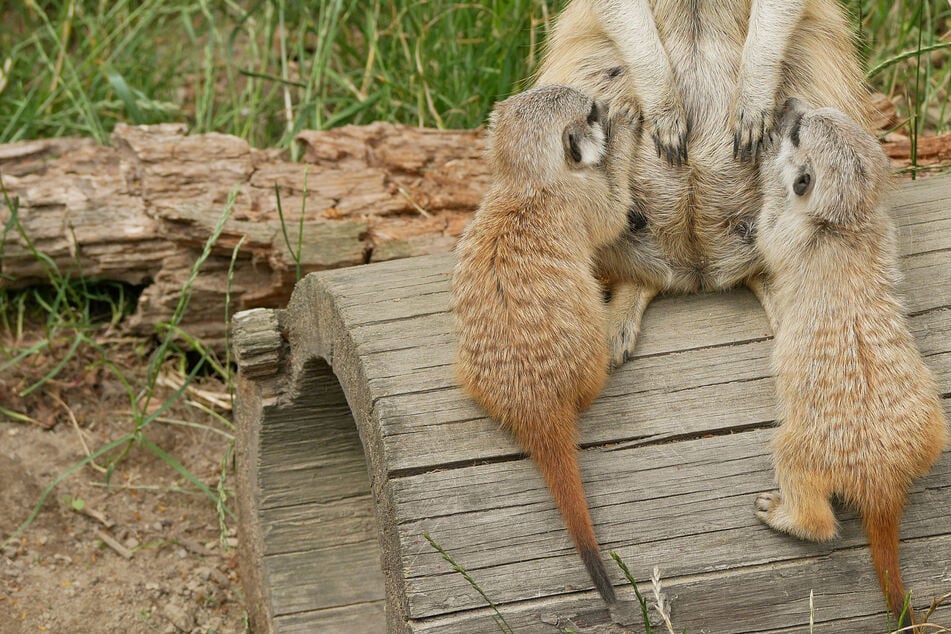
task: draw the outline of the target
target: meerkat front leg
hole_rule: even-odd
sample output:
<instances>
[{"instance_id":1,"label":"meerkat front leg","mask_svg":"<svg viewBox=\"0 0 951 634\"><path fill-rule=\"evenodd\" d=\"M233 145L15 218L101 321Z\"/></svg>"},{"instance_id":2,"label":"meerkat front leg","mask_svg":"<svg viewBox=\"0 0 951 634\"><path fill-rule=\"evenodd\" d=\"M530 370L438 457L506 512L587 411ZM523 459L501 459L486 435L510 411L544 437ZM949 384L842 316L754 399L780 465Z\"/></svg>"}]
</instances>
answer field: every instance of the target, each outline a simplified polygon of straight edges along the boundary
<instances>
[{"instance_id":1,"label":"meerkat front leg","mask_svg":"<svg viewBox=\"0 0 951 634\"><path fill-rule=\"evenodd\" d=\"M613 289L611 298L607 307L608 322L609 368L613 370L620 366L632 357L644 312L649 303L657 294L657 289L630 283L620 283Z\"/></svg>"},{"instance_id":2,"label":"meerkat front leg","mask_svg":"<svg viewBox=\"0 0 951 634\"><path fill-rule=\"evenodd\" d=\"M804 15L807 0L753 0L746 40L743 47L739 77L734 98L733 115L734 138L733 142L734 158L755 161L757 154L771 139L778 92L783 79L783 63L791 36Z\"/></svg>"},{"instance_id":3,"label":"meerkat front leg","mask_svg":"<svg viewBox=\"0 0 951 634\"><path fill-rule=\"evenodd\" d=\"M604 30L620 51L622 60L627 67L635 94L626 94L618 99L619 106L642 110L648 133L652 136L658 157L664 157L669 165L687 163L687 142L688 122L681 95L675 82L673 72L667 53L662 44L647 0L594 0Z\"/></svg>"}]
</instances>

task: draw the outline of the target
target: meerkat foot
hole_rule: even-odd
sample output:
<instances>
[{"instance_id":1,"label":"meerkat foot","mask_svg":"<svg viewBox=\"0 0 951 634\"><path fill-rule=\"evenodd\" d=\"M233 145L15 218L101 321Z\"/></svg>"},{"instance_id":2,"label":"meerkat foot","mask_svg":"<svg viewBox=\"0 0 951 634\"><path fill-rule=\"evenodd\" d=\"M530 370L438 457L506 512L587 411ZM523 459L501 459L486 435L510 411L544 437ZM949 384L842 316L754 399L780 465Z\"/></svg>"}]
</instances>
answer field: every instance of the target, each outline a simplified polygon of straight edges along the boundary
<instances>
[{"instance_id":1,"label":"meerkat foot","mask_svg":"<svg viewBox=\"0 0 951 634\"><path fill-rule=\"evenodd\" d=\"M754 501L754 513L759 520L769 525L768 518L769 514L781 501L781 494L777 491L759 494Z\"/></svg>"},{"instance_id":2,"label":"meerkat foot","mask_svg":"<svg viewBox=\"0 0 951 634\"><path fill-rule=\"evenodd\" d=\"M612 371L621 366L633 356L643 314L652 298L656 295L657 290L629 284L622 284L614 289L612 298L608 305L608 349L609 357L608 370Z\"/></svg>"},{"instance_id":3,"label":"meerkat foot","mask_svg":"<svg viewBox=\"0 0 951 634\"><path fill-rule=\"evenodd\" d=\"M777 531L784 532L799 538L811 541L826 541L836 536L838 527L830 504L827 499L816 499L812 505L795 509L785 500L779 491L758 494L754 502L754 514L757 519Z\"/></svg>"},{"instance_id":4,"label":"meerkat foot","mask_svg":"<svg viewBox=\"0 0 951 634\"><path fill-rule=\"evenodd\" d=\"M745 281L747 286L758 300L763 308L772 331L776 332L780 322L779 307L775 299L775 294L771 287L770 281L763 275L758 275Z\"/></svg>"},{"instance_id":5,"label":"meerkat foot","mask_svg":"<svg viewBox=\"0 0 951 634\"><path fill-rule=\"evenodd\" d=\"M628 361L633 356L633 352L639 330L639 324L628 320L614 324L614 330L609 336L609 371L613 371Z\"/></svg>"}]
</instances>

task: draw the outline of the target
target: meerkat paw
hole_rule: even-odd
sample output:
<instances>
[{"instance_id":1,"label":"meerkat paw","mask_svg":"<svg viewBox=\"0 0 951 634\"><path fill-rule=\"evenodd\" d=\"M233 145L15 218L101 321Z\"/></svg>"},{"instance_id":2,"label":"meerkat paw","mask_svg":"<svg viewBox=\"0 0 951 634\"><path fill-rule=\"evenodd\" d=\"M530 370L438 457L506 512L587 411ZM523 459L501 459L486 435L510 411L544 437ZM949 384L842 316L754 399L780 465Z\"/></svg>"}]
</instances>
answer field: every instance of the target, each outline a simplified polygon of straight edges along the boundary
<instances>
[{"instance_id":1,"label":"meerkat paw","mask_svg":"<svg viewBox=\"0 0 951 634\"><path fill-rule=\"evenodd\" d=\"M781 503L782 498L779 491L774 491L760 494L754 499L754 513L757 519L768 525L771 525L769 517L771 512Z\"/></svg>"},{"instance_id":2,"label":"meerkat paw","mask_svg":"<svg viewBox=\"0 0 951 634\"><path fill-rule=\"evenodd\" d=\"M688 120L679 94L671 91L669 96L660 103L658 107L652 108L644 115L654 143L658 158L665 158L669 166L675 165L680 166L688 164L687 139L689 128Z\"/></svg>"},{"instance_id":3,"label":"meerkat paw","mask_svg":"<svg viewBox=\"0 0 951 634\"><path fill-rule=\"evenodd\" d=\"M754 500L754 514L756 518L773 529L805 540L821 542L835 538L838 532L838 526L828 500L817 498L805 507L795 507L799 510L790 509L790 504L784 502L782 494L778 491L759 494Z\"/></svg>"},{"instance_id":4,"label":"meerkat paw","mask_svg":"<svg viewBox=\"0 0 951 634\"><path fill-rule=\"evenodd\" d=\"M639 330L638 324L633 323L629 321L623 321L615 325L614 332L609 335L609 345L608 349L609 353L608 370L612 372L633 357L633 353Z\"/></svg>"},{"instance_id":5,"label":"meerkat paw","mask_svg":"<svg viewBox=\"0 0 951 634\"><path fill-rule=\"evenodd\" d=\"M636 98L630 95L620 95L610 100L609 105L609 110L612 120L625 121L632 125L638 125L641 118L641 108Z\"/></svg>"},{"instance_id":6,"label":"meerkat paw","mask_svg":"<svg viewBox=\"0 0 951 634\"><path fill-rule=\"evenodd\" d=\"M759 99L745 99L741 97L735 112L734 119L733 153L734 159L755 162L758 155L772 144L774 137L774 105L771 100Z\"/></svg>"}]
</instances>

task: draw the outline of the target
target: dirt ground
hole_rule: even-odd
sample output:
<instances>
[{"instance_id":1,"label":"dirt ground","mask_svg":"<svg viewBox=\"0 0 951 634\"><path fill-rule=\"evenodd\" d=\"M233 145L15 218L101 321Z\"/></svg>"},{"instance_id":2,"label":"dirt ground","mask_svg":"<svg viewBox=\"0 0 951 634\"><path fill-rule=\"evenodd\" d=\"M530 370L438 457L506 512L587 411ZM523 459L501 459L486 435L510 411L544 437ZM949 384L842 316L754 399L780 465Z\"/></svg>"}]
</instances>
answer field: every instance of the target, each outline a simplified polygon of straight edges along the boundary
<instances>
[{"instance_id":1,"label":"dirt ground","mask_svg":"<svg viewBox=\"0 0 951 634\"><path fill-rule=\"evenodd\" d=\"M38 516L20 538L0 549L0 634L106 632L227 633L248 631L237 573L237 536L233 519L220 520L216 504L156 455L137 445L116 465L107 485L106 475L87 464L65 479L50 495ZM128 401L110 373L91 369L87 359L69 363L53 381L27 399L18 399L21 383L31 378L0 372L0 406L31 415L33 422L19 422L0 416L0 543L25 521L47 485L86 456L86 446L92 451L133 430ZM163 418L202 426L192 427L155 421L145 429L144 435L215 491L230 448L226 426L187 402L194 395L188 395ZM201 388L226 395L222 384L207 380ZM175 391L169 387L159 389L158 399Z\"/></svg>"}]
</instances>

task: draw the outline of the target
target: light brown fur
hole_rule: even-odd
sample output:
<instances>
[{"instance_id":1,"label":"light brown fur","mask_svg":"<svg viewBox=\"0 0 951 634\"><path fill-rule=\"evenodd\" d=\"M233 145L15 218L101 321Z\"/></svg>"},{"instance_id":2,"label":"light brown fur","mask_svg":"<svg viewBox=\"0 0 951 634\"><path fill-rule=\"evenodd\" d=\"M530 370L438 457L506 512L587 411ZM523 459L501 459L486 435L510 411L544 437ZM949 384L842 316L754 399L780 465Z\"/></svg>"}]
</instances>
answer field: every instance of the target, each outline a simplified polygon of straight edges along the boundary
<instances>
[{"instance_id":1,"label":"light brown fur","mask_svg":"<svg viewBox=\"0 0 951 634\"><path fill-rule=\"evenodd\" d=\"M558 18L536 83L564 83L643 114L644 133L655 140L638 144L633 165L634 229L601 251L598 266L616 289L610 305L611 362L617 366L632 354L643 311L657 292L690 292L723 289L747 282L769 311L768 286L760 276L762 263L755 246L755 220L761 205L755 155L768 140L773 108L795 94L816 104L836 107L863 123L872 111L857 59L852 33L837 0L729 0L691 3L686 0L573 0Z\"/></svg>"},{"instance_id":2,"label":"light brown fur","mask_svg":"<svg viewBox=\"0 0 951 634\"><path fill-rule=\"evenodd\" d=\"M773 362L778 388L780 425L773 442L775 470L780 491L757 497L756 516L772 527L805 539L824 541L837 535L837 524L828 497L837 493L860 511L881 586L896 620L902 611L906 591L899 571L898 548L900 519L912 479L926 474L948 443L948 430L935 380L919 355L894 290L898 276L894 226L880 199L887 180L888 162L877 140L841 112L828 108L809 110L792 100L784 117L784 134L777 151L767 157L762 168L764 202L757 240L773 278L774 297L782 316L776 333Z\"/></svg>"},{"instance_id":3,"label":"light brown fur","mask_svg":"<svg viewBox=\"0 0 951 634\"><path fill-rule=\"evenodd\" d=\"M510 431L540 469L594 583L608 604L615 601L614 591L603 564L584 495L577 459L577 417L599 393L606 379L607 349L602 291L593 274L594 250L623 232L629 200L627 182L633 137L631 122L624 117L589 121L593 100L574 90L559 86L548 86L517 95L497 104L490 121L490 156L494 179L474 219L456 247L459 259L452 278L451 299L459 336L457 375L464 390Z\"/></svg>"}]
</instances>

